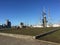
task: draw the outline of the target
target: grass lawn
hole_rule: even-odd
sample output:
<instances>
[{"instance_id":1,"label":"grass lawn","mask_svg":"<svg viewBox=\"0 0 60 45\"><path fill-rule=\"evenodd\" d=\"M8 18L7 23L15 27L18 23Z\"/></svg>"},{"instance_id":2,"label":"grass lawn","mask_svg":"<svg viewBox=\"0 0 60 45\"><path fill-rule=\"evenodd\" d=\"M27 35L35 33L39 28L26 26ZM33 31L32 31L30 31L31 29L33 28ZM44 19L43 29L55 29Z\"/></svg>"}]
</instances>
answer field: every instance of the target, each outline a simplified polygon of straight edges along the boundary
<instances>
[{"instance_id":1,"label":"grass lawn","mask_svg":"<svg viewBox=\"0 0 60 45\"><path fill-rule=\"evenodd\" d=\"M42 28L25 28L21 29L8 29L0 30L0 32L8 33L17 34L28 35L35 36L45 32L47 32L53 29L56 29L54 28L44 28L46 29ZM53 33L40 38L40 40L44 40L49 41L60 43L60 30L58 31L57 31Z\"/></svg>"},{"instance_id":2,"label":"grass lawn","mask_svg":"<svg viewBox=\"0 0 60 45\"><path fill-rule=\"evenodd\" d=\"M8 29L0 30L0 32L8 33L19 34L28 35L35 36L45 32L51 31L49 30L53 29L55 28L44 28L46 29L42 28L23 28L21 29Z\"/></svg>"},{"instance_id":3,"label":"grass lawn","mask_svg":"<svg viewBox=\"0 0 60 45\"><path fill-rule=\"evenodd\" d=\"M40 38L39 40L43 40L48 41L60 43L60 30L57 31L53 33Z\"/></svg>"}]
</instances>

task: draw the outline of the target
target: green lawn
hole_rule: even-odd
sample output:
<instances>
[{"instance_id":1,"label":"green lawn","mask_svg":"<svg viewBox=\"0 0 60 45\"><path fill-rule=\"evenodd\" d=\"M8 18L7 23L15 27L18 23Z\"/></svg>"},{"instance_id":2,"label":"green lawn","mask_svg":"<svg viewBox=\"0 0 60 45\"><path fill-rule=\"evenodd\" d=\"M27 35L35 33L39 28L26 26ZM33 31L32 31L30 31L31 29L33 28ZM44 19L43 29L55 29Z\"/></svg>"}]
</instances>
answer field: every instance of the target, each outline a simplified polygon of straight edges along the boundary
<instances>
[{"instance_id":1,"label":"green lawn","mask_svg":"<svg viewBox=\"0 0 60 45\"><path fill-rule=\"evenodd\" d=\"M51 31L49 30L53 29L55 28L44 28L46 29L42 28L24 28L22 29L8 29L0 30L0 32L8 33L19 34L28 35L35 36L45 32Z\"/></svg>"},{"instance_id":2,"label":"green lawn","mask_svg":"<svg viewBox=\"0 0 60 45\"><path fill-rule=\"evenodd\" d=\"M42 40L54 42L60 43L60 30L58 31L57 31L53 33L40 38L40 40Z\"/></svg>"},{"instance_id":3,"label":"green lawn","mask_svg":"<svg viewBox=\"0 0 60 45\"><path fill-rule=\"evenodd\" d=\"M8 29L0 30L0 32L8 33L17 34L28 35L35 36L41 34L45 32L47 32L53 29L56 29L54 28L24 28L20 29ZM49 41L60 43L60 30L58 31L57 31L53 33L40 38L40 40L44 40Z\"/></svg>"}]
</instances>

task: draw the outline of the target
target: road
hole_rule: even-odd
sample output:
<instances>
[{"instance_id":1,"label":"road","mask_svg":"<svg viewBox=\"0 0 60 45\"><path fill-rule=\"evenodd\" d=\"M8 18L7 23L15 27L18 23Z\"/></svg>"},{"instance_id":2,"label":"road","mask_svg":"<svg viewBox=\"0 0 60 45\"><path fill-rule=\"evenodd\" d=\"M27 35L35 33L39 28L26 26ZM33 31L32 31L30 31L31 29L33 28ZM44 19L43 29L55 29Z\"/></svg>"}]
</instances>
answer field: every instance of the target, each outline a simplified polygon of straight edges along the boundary
<instances>
[{"instance_id":1,"label":"road","mask_svg":"<svg viewBox=\"0 0 60 45\"><path fill-rule=\"evenodd\" d=\"M16 38L5 36L1 36L0 34L0 45L55 45L55 44L51 44L44 42L39 41L32 39L34 40L22 39ZM56 45L57 45L58 44L56 44Z\"/></svg>"}]
</instances>

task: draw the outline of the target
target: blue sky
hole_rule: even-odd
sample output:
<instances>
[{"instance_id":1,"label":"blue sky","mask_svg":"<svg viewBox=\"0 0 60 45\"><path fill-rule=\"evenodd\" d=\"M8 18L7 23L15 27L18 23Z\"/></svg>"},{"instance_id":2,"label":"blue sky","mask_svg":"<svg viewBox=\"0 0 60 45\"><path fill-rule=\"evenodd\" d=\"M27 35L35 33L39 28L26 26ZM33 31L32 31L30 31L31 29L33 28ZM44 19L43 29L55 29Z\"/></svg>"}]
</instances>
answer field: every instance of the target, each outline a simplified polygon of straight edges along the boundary
<instances>
[{"instance_id":1,"label":"blue sky","mask_svg":"<svg viewBox=\"0 0 60 45\"><path fill-rule=\"evenodd\" d=\"M0 0L0 24L4 24L7 18L8 19L11 21L12 25L19 25L20 22L24 22L26 24L39 24L37 23L41 22L42 18L42 11L44 6L45 8L45 10L47 14L47 18L48 16L48 11L50 8L50 15L51 19L50 22L55 23L60 23L60 0Z\"/></svg>"}]
</instances>

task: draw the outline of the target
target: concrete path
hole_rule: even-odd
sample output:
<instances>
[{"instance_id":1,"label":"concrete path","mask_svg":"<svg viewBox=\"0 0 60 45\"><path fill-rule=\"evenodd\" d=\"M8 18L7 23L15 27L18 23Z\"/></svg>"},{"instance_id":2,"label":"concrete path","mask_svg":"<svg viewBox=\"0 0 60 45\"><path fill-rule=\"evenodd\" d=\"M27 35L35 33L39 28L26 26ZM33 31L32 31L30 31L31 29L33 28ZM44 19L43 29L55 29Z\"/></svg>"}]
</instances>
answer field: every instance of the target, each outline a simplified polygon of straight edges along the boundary
<instances>
[{"instance_id":1,"label":"concrete path","mask_svg":"<svg viewBox=\"0 0 60 45\"><path fill-rule=\"evenodd\" d=\"M32 36L26 36L25 34L25 39L24 37L23 39L24 35L19 35L21 36L14 34L16 35L12 34L2 33L0 33L0 45L60 45L60 44L51 42L39 40L34 39ZM9 35L10 35L10 36L9 37ZM17 37L16 38L16 36L17 36Z\"/></svg>"},{"instance_id":2,"label":"concrete path","mask_svg":"<svg viewBox=\"0 0 60 45\"><path fill-rule=\"evenodd\" d=\"M0 34L0 45L56 45L58 44L53 44L40 41L36 40L32 40L24 39L15 38L6 36L1 36Z\"/></svg>"}]
</instances>

